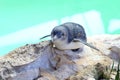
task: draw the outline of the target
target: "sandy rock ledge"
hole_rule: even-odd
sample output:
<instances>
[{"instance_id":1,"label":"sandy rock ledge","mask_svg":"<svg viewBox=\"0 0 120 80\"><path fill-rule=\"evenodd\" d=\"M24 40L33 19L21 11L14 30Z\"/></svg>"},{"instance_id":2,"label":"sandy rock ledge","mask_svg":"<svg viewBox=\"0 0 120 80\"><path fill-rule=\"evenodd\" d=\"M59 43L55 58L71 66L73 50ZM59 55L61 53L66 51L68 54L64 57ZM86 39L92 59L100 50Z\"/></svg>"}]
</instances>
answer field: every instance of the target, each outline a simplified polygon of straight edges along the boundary
<instances>
[{"instance_id":1,"label":"sandy rock ledge","mask_svg":"<svg viewBox=\"0 0 120 80\"><path fill-rule=\"evenodd\" d=\"M86 46L85 45L82 49L74 50L65 50L63 51L56 49L50 41L46 41L35 44L28 44L19 48L16 49L10 52L6 55L2 57L0 57L0 80L104 80L114 80L116 73L114 70L110 75L109 73L111 69L111 65L113 64L113 60L115 64L114 68L118 67L116 66L120 58L120 35L98 35L100 36L95 36L88 38L88 43L89 43L98 48L101 51L97 51L93 49Z\"/></svg>"}]
</instances>

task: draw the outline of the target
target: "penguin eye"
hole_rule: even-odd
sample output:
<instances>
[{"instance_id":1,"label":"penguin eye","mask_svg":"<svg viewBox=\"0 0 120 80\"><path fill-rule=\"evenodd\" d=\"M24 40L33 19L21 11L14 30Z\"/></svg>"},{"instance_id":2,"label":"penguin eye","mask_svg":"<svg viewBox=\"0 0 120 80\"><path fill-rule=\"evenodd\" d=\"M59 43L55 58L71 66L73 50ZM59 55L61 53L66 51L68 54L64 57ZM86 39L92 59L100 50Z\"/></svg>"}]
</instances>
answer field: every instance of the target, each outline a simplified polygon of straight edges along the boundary
<instances>
[{"instance_id":1,"label":"penguin eye","mask_svg":"<svg viewBox=\"0 0 120 80\"><path fill-rule=\"evenodd\" d=\"M60 38L62 37L62 32L60 31L57 32L57 37Z\"/></svg>"},{"instance_id":2,"label":"penguin eye","mask_svg":"<svg viewBox=\"0 0 120 80\"><path fill-rule=\"evenodd\" d=\"M57 35L57 31L53 31L52 33L52 37L53 36Z\"/></svg>"},{"instance_id":3,"label":"penguin eye","mask_svg":"<svg viewBox=\"0 0 120 80\"><path fill-rule=\"evenodd\" d=\"M61 38L65 35L62 31L58 30L56 30L52 32L52 35L53 37L56 36L59 38Z\"/></svg>"}]
</instances>

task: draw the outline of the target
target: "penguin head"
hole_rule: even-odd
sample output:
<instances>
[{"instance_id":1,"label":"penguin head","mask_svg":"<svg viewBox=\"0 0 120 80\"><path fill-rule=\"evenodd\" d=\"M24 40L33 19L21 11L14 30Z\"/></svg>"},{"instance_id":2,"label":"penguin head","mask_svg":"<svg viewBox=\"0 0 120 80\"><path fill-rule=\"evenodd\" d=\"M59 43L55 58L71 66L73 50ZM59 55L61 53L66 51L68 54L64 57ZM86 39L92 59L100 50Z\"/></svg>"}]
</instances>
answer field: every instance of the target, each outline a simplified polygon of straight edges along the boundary
<instances>
[{"instance_id":1,"label":"penguin head","mask_svg":"<svg viewBox=\"0 0 120 80\"><path fill-rule=\"evenodd\" d=\"M53 42L58 41L62 41L66 39L67 38L67 34L64 27L62 26L57 26L52 30L51 34L51 38Z\"/></svg>"}]
</instances>

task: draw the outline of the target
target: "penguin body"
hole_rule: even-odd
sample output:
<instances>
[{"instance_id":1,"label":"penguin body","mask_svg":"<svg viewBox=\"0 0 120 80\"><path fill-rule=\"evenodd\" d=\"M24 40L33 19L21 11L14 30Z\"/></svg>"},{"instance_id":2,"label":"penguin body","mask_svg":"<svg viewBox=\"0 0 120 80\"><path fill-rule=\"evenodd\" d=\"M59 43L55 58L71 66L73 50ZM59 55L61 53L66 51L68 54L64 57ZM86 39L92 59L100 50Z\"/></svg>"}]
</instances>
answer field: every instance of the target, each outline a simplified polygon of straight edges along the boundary
<instances>
[{"instance_id":1,"label":"penguin body","mask_svg":"<svg viewBox=\"0 0 120 80\"><path fill-rule=\"evenodd\" d=\"M53 29L51 33L51 37L52 41L57 48L61 50L70 49L75 49L83 47L83 45L80 41L88 42L87 41L86 34L84 28L80 25L76 23L68 22L66 23L65 23L61 25L57 26Z\"/></svg>"}]
</instances>

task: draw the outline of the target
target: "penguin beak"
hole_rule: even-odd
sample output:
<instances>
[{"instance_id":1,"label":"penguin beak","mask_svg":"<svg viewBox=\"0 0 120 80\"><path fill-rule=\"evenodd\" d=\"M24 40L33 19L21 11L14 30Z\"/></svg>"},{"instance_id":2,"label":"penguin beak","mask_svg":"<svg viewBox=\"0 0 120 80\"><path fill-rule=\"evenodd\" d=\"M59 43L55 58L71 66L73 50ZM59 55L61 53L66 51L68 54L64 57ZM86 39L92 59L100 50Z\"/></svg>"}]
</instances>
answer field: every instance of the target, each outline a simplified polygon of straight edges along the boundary
<instances>
[{"instance_id":1,"label":"penguin beak","mask_svg":"<svg viewBox=\"0 0 120 80\"><path fill-rule=\"evenodd\" d=\"M89 47L94 49L98 51L101 51L92 45L79 39L74 39L73 42L80 42Z\"/></svg>"}]
</instances>

